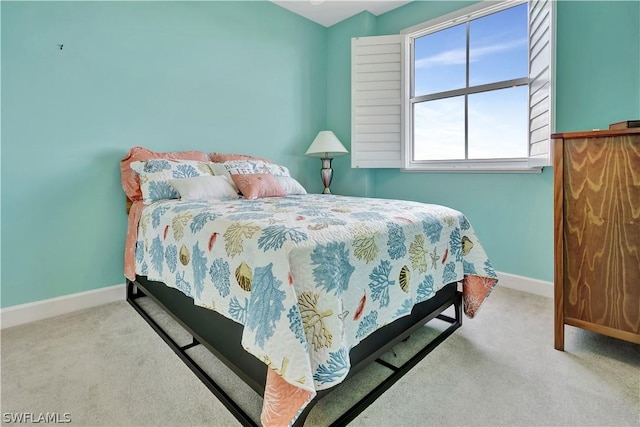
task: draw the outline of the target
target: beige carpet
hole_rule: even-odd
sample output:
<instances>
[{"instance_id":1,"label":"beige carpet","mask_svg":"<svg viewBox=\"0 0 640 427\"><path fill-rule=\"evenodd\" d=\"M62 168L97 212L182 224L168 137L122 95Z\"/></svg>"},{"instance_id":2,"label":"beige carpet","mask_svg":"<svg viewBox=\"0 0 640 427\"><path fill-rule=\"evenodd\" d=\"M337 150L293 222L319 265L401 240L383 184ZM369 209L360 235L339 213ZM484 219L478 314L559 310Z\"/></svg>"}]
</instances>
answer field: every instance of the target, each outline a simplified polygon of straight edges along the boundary
<instances>
[{"instance_id":1,"label":"beige carpet","mask_svg":"<svg viewBox=\"0 0 640 427\"><path fill-rule=\"evenodd\" d=\"M553 307L550 299L497 287L475 320L464 319L464 325L351 423L356 426L640 426L640 346L566 326L566 352L553 350ZM1 408L3 425L9 413L68 413L74 426L132 426L237 426L237 421L125 301L3 330L1 334ZM306 425L325 426L351 401L363 394L388 372L383 367L371 366L318 404L309 416ZM258 396L199 347L189 351L254 416L258 416L261 402ZM392 354L385 355L390 361L405 357L411 348L432 332L430 328L425 328ZM187 343L191 339L167 317L156 314L180 343Z\"/></svg>"}]
</instances>

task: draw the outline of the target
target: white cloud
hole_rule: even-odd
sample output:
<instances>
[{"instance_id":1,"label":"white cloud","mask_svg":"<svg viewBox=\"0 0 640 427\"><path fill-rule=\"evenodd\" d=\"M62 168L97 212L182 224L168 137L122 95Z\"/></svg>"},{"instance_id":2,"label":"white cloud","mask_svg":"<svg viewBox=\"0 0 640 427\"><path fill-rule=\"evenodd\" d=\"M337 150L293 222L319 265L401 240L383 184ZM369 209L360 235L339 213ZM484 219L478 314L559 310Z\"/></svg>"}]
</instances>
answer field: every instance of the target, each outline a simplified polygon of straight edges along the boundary
<instances>
[{"instance_id":1,"label":"white cloud","mask_svg":"<svg viewBox=\"0 0 640 427\"><path fill-rule=\"evenodd\" d=\"M470 49L470 59L472 62L479 59L483 56L495 53L499 53L521 47L527 43L526 39L517 39L510 42L496 44Z\"/></svg>"},{"instance_id":2,"label":"white cloud","mask_svg":"<svg viewBox=\"0 0 640 427\"><path fill-rule=\"evenodd\" d=\"M451 65L455 65L462 64L466 63L466 51L463 49L457 49L453 50L445 51L435 55L417 60L415 62L415 68L427 68L432 66Z\"/></svg>"},{"instance_id":3,"label":"white cloud","mask_svg":"<svg viewBox=\"0 0 640 427\"><path fill-rule=\"evenodd\" d=\"M465 49L452 49L424 58L419 59L415 61L415 68L427 68L433 66L457 65L466 63L466 53ZM470 62L478 61L482 57L490 54L502 52L520 47L527 43L526 39L519 39L509 42L499 43L471 49L470 52Z\"/></svg>"}]
</instances>

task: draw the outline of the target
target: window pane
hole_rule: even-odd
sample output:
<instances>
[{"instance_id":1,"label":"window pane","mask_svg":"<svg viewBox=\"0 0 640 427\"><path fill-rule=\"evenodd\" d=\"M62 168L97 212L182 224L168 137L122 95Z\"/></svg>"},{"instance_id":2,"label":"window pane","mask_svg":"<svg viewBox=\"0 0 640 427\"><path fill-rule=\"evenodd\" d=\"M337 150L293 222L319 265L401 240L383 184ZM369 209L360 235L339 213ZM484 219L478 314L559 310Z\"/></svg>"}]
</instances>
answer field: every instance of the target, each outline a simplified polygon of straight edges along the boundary
<instances>
[{"instance_id":1,"label":"window pane","mask_svg":"<svg viewBox=\"0 0 640 427\"><path fill-rule=\"evenodd\" d=\"M419 103L414 105L414 160L448 160L465 158L465 143L464 96L455 97Z\"/></svg>"},{"instance_id":2,"label":"window pane","mask_svg":"<svg viewBox=\"0 0 640 427\"><path fill-rule=\"evenodd\" d=\"M523 4L474 20L470 22L470 76L469 85L473 86L524 77L528 77L528 41L527 4Z\"/></svg>"},{"instance_id":3,"label":"window pane","mask_svg":"<svg viewBox=\"0 0 640 427\"><path fill-rule=\"evenodd\" d=\"M461 24L435 33L416 38L414 45L414 54L415 58L414 67L414 94L417 96L466 87L466 33L465 24Z\"/></svg>"},{"instance_id":4,"label":"window pane","mask_svg":"<svg viewBox=\"0 0 640 427\"><path fill-rule=\"evenodd\" d=\"M469 159L510 158L527 157L528 153L527 147L528 141L528 86L521 86L469 95L468 106L468 118Z\"/></svg>"}]
</instances>

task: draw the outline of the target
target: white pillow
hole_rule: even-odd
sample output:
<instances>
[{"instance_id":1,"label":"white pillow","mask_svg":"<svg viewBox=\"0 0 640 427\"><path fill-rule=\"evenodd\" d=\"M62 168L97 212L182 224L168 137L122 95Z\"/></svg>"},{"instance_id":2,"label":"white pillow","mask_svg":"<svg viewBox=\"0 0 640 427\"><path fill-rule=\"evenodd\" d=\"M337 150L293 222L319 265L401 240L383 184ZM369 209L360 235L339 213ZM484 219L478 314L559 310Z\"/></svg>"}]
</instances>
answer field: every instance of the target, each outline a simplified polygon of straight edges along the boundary
<instances>
[{"instance_id":1,"label":"white pillow","mask_svg":"<svg viewBox=\"0 0 640 427\"><path fill-rule=\"evenodd\" d=\"M303 186L295 179L289 176L275 176L275 178L287 195L298 195L307 194L307 192Z\"/></svg>"},{"instance_id":2,"label":"white pillow","mask_svg":"<svg viewBox=\"0 0 640 427\"><path fill-rule=\"evenodd\" d=\"M225 176L201 176L197 177L178 179L169 179L170 184L177 190L180 195L181 200L193 201L194 200L226 200L239 198L230 181Z\"/></svg>"}]
</instances>

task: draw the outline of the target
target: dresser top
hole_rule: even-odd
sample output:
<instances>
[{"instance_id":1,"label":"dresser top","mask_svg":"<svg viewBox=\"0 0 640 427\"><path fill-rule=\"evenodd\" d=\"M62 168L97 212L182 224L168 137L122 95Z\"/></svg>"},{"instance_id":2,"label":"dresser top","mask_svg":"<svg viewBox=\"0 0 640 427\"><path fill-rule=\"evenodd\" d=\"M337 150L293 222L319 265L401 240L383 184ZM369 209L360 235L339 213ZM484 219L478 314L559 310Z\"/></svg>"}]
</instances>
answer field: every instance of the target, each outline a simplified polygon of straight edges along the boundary
<instances>
[{"instance_id":1,"label":"dresser top","mask_svg":"<svg viewBox=\"0 0 640 427\"><path fill-rule=\"evenodd\" d=\"M577 132L555 133L551 135L551 139L557 139L561 138L566 139L577 138L600 137L604 137L626 135L631 135L640 134L640 127L634 127L636 128L631 128L615 130L611 130L607 129L603 130L581 131Z\"/></svg>"}]
</instances>

